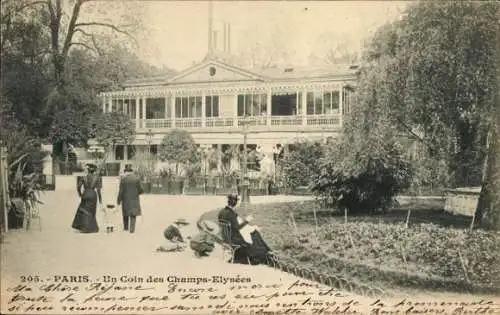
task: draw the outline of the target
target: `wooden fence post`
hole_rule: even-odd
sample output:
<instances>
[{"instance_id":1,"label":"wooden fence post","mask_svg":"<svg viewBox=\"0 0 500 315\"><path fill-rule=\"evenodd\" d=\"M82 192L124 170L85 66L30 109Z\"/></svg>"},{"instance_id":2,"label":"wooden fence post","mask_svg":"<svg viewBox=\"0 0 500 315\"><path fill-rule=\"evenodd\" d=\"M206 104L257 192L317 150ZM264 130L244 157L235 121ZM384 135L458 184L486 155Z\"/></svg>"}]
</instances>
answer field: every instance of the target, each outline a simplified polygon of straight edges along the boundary
<instances>
[{"instance_id":1,"label":"wooden fence post","mask_svg":"<svg viewBox=\"0 0 500 315\"><path fill-rule=\"evenodd\" d=\"M9 202L8 187L8 169L7 152L7 148L3 146L0 141L0 197L1 205L0 203L1 216L0 220L1 220L2 231L7 233L8 229L8 206Z\"/></svg>"}]
</instances>

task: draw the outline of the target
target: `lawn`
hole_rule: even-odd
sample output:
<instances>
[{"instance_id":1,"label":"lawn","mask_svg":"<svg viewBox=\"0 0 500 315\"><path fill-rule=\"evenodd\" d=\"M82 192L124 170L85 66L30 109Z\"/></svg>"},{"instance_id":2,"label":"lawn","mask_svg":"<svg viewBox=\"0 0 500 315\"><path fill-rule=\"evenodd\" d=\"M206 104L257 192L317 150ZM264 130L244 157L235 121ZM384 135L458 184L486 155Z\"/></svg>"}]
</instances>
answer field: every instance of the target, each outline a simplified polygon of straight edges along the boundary
<instances>
[{"instance_id":1,"label":"lawn","mask_svg":"<svg viewBox=\"0 0 500 315\"><path fill-rule=\"evenodd\" d=\"M477 230L469 231L471 217L453 215L443 211L444 201L429 199L415 201L409 200L382 214L347 216L347 223L344 215L328 209L323 209L314 201L297 202L277 204L253 205L237 210L241 215L252 214L254 218L254 224L260 227L265 238L279 255L295 261L302 266L341 276L382 288L387 291L420 289L465 292L499 292L500 233ZM204 215L204 219L216 219L217 209ZM405 224L408 213L408 209L412 210L407 228Z\"/></svg>"}]
</instances>

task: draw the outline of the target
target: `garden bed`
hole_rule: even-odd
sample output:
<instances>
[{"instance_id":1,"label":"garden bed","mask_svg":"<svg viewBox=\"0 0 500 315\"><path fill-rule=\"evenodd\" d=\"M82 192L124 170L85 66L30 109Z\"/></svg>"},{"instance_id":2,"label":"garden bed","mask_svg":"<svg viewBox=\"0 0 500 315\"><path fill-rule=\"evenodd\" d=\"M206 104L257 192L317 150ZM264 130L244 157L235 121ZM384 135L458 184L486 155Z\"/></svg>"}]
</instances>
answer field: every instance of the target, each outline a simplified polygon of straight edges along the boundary
<instances>
[{"instance_id":1,"label":"garden bed","mask_svg":"<svg viewBox=\"0 0 500 315\"><path fill-rule=\"evenodd\" d=\"M239 214L252 213L255 225L261 227L264 236L279 255L295 260L305 267L314 267L319 271L338 275L391 290L401 288L470 292L499 293L500 233L477 230L469 232L470 218L463 216L455 216L442 211L442 201L427 201L400 206L385 214L348 216L346 225L344 215L336 215L330 210L321 210L314 201L274 204L250 205L246 210L238 209ZM409 227L405 228L405 224L408 206L412 209ZM217 211L204 214L205 219L215 219ZM317 210L315 219L312 208Z\"/></svg>"}]
</instances>

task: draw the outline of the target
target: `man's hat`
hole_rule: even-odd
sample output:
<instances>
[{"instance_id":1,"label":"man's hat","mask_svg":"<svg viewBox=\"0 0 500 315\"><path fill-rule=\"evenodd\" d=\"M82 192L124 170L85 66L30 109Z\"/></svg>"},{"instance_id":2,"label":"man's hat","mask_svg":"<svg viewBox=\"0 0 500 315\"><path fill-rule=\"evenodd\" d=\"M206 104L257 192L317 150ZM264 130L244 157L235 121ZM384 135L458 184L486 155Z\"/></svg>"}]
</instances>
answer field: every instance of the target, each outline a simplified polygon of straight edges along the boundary
<instances>
[{"instance_id":1,"label":"man's hat","mask_svg":"<svg viewBox=\"0 0 500 315\"><path fill-rule=\"evenodd\" d=\"M124 172L133 172L133 169L132 164L126 164L124 170Z\"/></svg>"},{"instance_id":2,"label":"man's hat","mask_svg":"<svg viewBox=\"0 0 500 315\"><path fill-rule=\"evenodd\" d=\"M206 231L212 234L218 234L219 232L219 228L217 224L212 221L204 220L201 223L201 227Z\"/></svg>"},{"instance_id":3,"label":"man's hat","mask_svg":"<svg viewBox=\"0 0 500 315\"><path fill-rule=\"evenodd\" d=\"M88 168L97 168L97 165L93 163L87 163L86 166Z\"/></svg>"},{"instance_id":4,"label":"man's hat","mask_svg":"<svg viewBox=\"0 0 500 315\"><path fill-rule=\"evenodd\" d=\"M174 222L175 224L182 225L189 225L189 224L186 219L180 218L175 221Z\"/></svg>"},{"instance_id":5,"label":"man's hat","mask_svg":"<svg viewBox=\"0 0 500 315\"><path fill-rule=\"evenodd\" d=\"M239 200L239 196L235 194L229 194L227 197L227 199L228 203L233 202L237 202Z\"/></svg>"}]
</instances>

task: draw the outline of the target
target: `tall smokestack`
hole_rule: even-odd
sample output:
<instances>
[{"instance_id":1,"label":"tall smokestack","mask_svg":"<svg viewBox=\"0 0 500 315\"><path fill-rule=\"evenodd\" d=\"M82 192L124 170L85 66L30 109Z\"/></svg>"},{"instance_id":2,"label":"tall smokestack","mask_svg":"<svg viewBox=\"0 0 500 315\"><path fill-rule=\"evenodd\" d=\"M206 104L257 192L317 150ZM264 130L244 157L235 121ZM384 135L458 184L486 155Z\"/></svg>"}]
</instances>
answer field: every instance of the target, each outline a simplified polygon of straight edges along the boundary
<instances>
[{"instance_id":1,"label":"tall smokestack","mask_svg":"<svg viewBox=\"0 0 500 315\"><path fill-rule=\"evenodd\" d=\"M231 44L230 46L231 40L230 25L228 22L227 27L227 52L230 53L231 49Z\"/></svg>"},{"instance_id":2,"label":"tall smokestack","mask_svg":"<svg viewBox=\"0 0 500 315\"><path fill-rule=\"evenodd\" d=\"M223 24L223 52L227 52L227 24L225 21Z\"/></svg>"},{"instance_id":3,"label":"tall smokestack","mask_svg":"<svg viewBox=\"0 0 500 315\"><path fill-rule=\"evenodd\" d=\"M208 27L208 54L211 55L213 54L213 1L211 0L209 2L209 8Z\"/></svg>"},{"instance_id":4,"label":"tall smokestack","mask_svg":"<svg viewBox=\"0 0 500 315\"><path fill-rule=\"evenodd\" d=\"M212 52L217 49L217 39L218 31L213 31L213 41Z\"/></svg>"}]
</instances>

